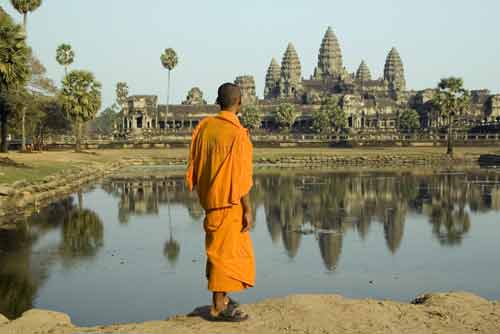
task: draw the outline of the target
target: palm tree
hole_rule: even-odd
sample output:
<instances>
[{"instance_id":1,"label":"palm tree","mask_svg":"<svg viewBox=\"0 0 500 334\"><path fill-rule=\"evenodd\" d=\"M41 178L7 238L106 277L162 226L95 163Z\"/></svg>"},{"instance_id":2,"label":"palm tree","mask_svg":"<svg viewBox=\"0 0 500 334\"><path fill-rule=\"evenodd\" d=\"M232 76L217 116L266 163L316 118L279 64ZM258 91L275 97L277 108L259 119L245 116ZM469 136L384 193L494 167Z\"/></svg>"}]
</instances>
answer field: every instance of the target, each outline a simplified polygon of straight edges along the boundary
<instances>
[{"instance_id":1,"label":"palm tree","mask_svg":"<svg viewBox=\"0 0 500 334\"><path fill-rule=\"evenodd\" d=\"M167 48L161 56L161 62L164 68L168 70L168 83L167 102L166 113L164 121L165 123L165 129L169 110L170 95L171 79L171 71L177 66L178 62L178 57L174 49L170 48ZM156 120L157 125L158 124L158 120Z\"/></svg>"},{"instance_id":2,"label":"palm tree","mask_svg":"<svg viewBox=\"0 0 500 334\"><path fill-rule=\"evenodd\" d=\"M29 13L33 12L41 6L42 2L42 0L11 0L11 3L14 8L22 15L23 15L23 24L25 31L27 27L27 21L28 13Z\"/></svg>"},{"instance_id":3,"label":"palm tree","mask_svg":"<svg viewBox=\"0 0 500 334\"><path fill-rule=\"evenodd\" d=\"M71 45L62 43L57 49L56 52L56 59L59 64L65 68L65 77L68 73L68 66L72 64L74 62L75 54L71 46Z\"/></svg>"},{"instance_id":4,"label":"palm tree","mask_svg":"<svg viewBox=\"0 0 500 334\"><path fill-rule=\"evenodd\" d=\"M42 1L40 0L11 0L11 3L16 10L23 16L23 28L27 34L27 21L28 13L35 11L41 5ZM25 131L26 115L26 106L22 106L21 109L22 114L21 121L22 142L21 143L21 151L26 151L26 135Z\"/></svg>"},{"instance_id":5,"label":"palm tree","mask_svg":"<svg viewBox=\"0 0 500 334\"><path fill-rule=\"evenodd\" d=\"M101 106L101 84L95 80L94 76L91 72L85 71L76 71L76 70L69 73L63 80L63 86L60 95L61 102L64 110L73 122L76 130L76 152L81 151L81 146L82 126L84 122L94 119Z\"/></svg>"},{"instance_id":6,"label":"palm tree","mask_svg":"<svg viewBox=\"0 0 500 334\"><path fill-rule=\"evenodd\" d=\"M464 83L462 78L450 77L441 80L438 85L438 91L432 102L434 106L438 111L440 116L447 120L448 135L447 148L447 154L452 157L453 154L453 134L454 118L466 113L466 112L470 106L470 92L463 87Z\"/></svg>"},{"instance_id":7,"label":"palm tree","mask_svg":"<svg viewBox=\"0 0 500 334\"><path fill-rule=\"evenodd\" d=\"M15 24L0 6L0 109L1 137L2 141L1 148L2 153L8 151L7 137L8 135L8 124L7 124L10 108L7 107L7 97L22 88L29 79L30 72L29 67L29 60L30 54L29 49L26 44L26 35L21 26Z\"/></svg>"}]
</instances>

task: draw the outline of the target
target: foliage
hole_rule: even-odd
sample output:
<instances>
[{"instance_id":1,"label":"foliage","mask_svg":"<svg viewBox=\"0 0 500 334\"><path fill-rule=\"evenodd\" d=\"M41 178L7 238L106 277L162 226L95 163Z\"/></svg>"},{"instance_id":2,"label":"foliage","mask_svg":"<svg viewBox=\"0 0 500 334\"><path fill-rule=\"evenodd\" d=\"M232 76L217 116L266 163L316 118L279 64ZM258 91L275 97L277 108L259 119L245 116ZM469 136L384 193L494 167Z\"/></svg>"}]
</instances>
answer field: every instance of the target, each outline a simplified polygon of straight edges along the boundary
<instances>
[{"instance_id":1,"label":"foliage","mask_svg":"<svg viewBox=\"0 0 500 334\"><path fill-rule=\"evenodd\" d=\"M10 89L15 89L23 86L28 81L30 72L29 69L29 60L30 54L29 49L26 44L26 36L21 26L14 24L10 17L3 15L0 18L0 93Z\"/></svg>"},{"instance_id":2,"label":"foliage","mask_svg":"<svg viewBox=\"0 0 500 334\"><path fill-rule=\"evenodd\" d=\"M330 124L331 128L335 130L335 131L339 131L343 129L347 126L347 116L344 110L340 107L338 98L332 96L328 96L323 98L321 106L320 111L321 112L329 116Z\"/></svg>"},{"instance_id":3,"label":"foliage","mask_svg":"<svg viewBox=\"0 0 500 334\"><path fill-rule=\"evenodd\" d=\"M330 118L330 116L326 113L321 110L317 109L319 110L315 110L312 114L312 130L317 133L322 133L326 132L331 129Z\"/></svg>"},{"instance_id":4,"label":"foliage","mask_svg":"<svg viewBox=\"0 0 500 334\"><path fill-rule=\"evenodd\" d=\"M116 86L116 100L119 106L120 105L123 109L123 106L127 103L127 99L129 94L129 89L127 83L123 82L118 82Z\"/></svg>"},{"instance_id":5,"label":"foliage","mask_svg":"<svg viewBox=\"0 0 500 334\"><path fill-rule=\"evenodd\" d=\"M11 3L13 6L19 13L24 14L34 11L40 7L42 3L42 0L11 0Z\"/></svg>"},{"instance_id":6,"label":"foliage","mask_svg":"<svg viewBox=\"0 0 500 334\"><path fill-rule=\"evenodd\" d=\"M24 27L26 30L27 22L27 16L29 12L33 12L34 11L40 7L42 3L42 0L11 0L11 3L16 10L21 14L24 16Z\"/></svg>"},{"instance_id":7,"label":"foliage","mask_svg":"<svg viewBox=\"0 0 500 334\"><path fill-rule=\"evenodd\" d=\"M177 66L178 62L178 57L174 49L170 48L167 48L161 56L161 62L164 68L168 69L170 71L174 69Z\"/></svg>"},{"instance_id":8,"label":"foliage","mask_svg":"<svg viewBox=\"0 0 500 334\"><path fill-rule=\"evenodd\" d=\"M74 62L75 54L70 44L62 44L57 48L56 53L56 59L57 61L60 65L65 67L65 68L67 72L67 67L70 65Z\"/></svg>"},{"instance_id":9,"label":"foliage","mask_svg":"<svg viewBox=\"0 0 500 334\"><path fill-rule=\"evenodd\" d=\"M91 72L85 71L76 71L76 70L69 73L63 80L63 86L60 95L60 99L63 109L74 123L77 131L76 136L76 150L80 151L81 131L82 123L86 122L94 118L101 106L101 84L95 80L94 76Z\"/></svg>"},{"instance_id":10,"label":"foliage","mask_svg":"<svg viewBox=\"0 0 500 334\"><path fill-rule=\"evenodd\" d=\"M433 106L437 109L439 117L445 119L448 129L448 139L447 154L452 155L453 153L453 133L454 117L462 115L466 113L470 107L470 92L463 87L463 79L455 77L449 77L441 80L438 85L438 91L432 101Z\"/></svg>"},{"instance_id":11,"label":"foliage","mask_svg":"<svg viewBox=\"0 0 500 334\"><path fill-rule=\"evenodd\" d=\"M8 127L7 123L11 110L7 102L8 98L16 91L22 90L24 86L29 79L30 72L29 65L29 58L30 54L29 49L26 44L26 36L22 27L15 24L9 16L2 10L0 13L0 121L2 125L1 133L2 143L1 151L6 152L8 149L7 139L8 133Z\"/></svg>"},{"instance_id":12,"label":"foliage","mask_svg":"<svg viewBox=\"0 0 500 334\"><path fill-rule=\"evenodd\" d=\"M438 110L440 117L448 119L448 127L451 116L458 116L465 113L468 109L470 105L470 92L463 87L463 79L454 77L450 77L441 80L438 85L438 91L432 101L433 106Z\"/></svg>"},{"instance_id":13,"label":"foliage","mask_svg":"<svg viewBox=\"0 0 500 334\"><path fill-rule=\"evenodd\" d=\"M95 80L94 76L91 72L75 70L69 73L63 80L63 86L60 95L63 108L70 118L76 122L87 122L95 117L101 105L101 84Z\"/></svg>"},{"instance_id":14,"label":"foliage","mask_svg":"<svg viewBox=\"0 0 500 334\"><path fill-rule=\"evenodd\" d=\"M120 119L118 111L118 106L114 104L112 106L108 107L101 112L99 114L91 123L89 127L90 132L100 135L104 135L107 136L112 135L115 129L115 125Z\"/></svg>"},{"instance_id":15,"label":"foliage","mask_svg":"<svg viewBox=\"0 0 500 334\"><path fill-rule=\"evenodd\" d=\"M399 118L399 128L402 130L413 132L421 127L420 120L420 116L416 110L410 109L405 109L401 114Z\"/></svg>"},{"instance_id":16,"label":"foliage","mask_svg":"<svg viewBox=\"0 0 500 334\"><path fill-rule=\"evenodd\" d=\"M246 128L251 129L256 129L260 128L261 124L261 111L259 107L255 104L249 104L251 105L247 105L242 108L241 119L242 123Z\"/></svg>"},{"instance_id":17,"label":"foliage","mask_svg":"<svg viewBox=\"0 0 500 334\"><path fill-rule=\"evenodd\" d=\"M297 117L298 117L298 113L295 106L293 104L287 103L282 103L277 107L276 112L276 120L281 129L289 128L288 129L292 127Z\"/></svg>"}]
</instances>

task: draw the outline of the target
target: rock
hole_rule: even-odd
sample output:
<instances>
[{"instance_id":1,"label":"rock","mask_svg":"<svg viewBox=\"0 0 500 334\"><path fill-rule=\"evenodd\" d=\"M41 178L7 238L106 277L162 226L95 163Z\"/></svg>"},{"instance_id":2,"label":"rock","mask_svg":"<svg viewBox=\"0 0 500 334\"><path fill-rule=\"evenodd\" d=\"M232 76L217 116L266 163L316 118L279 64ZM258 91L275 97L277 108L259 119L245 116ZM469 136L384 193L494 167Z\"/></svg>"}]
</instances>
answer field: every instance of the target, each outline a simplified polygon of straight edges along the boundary
<instances>
[{"instance_id":1,"label":"rock","mask_svg":"<svg viewBox=\"0 0 500 334\"><path fill-rule=\"evenodd\" d=\"M47 333L54 332L56 328L65 327L73 327L70 317L66 314L57 312L37 309L33 309L23 313L21 317L11 322L7 326L7 332L16 333Z\"/></svg>"},{"instance_id":2,"label":"rock","mask_svg":"<svg viewBox=\"0 0 500 334\"><path fill-rule=\"evenodd\" d=\"M9 322L9 321L6 317L1 314L0 315L0 326Z\"/></svg>"},{"instance_id":3,"label":"rock","mask_svg":"<svg viewBox=\"0 0 500 334\"><path fill-rule=\"evenodd\" d=\"M0 196L9 196L13 194L14 192L15 191L11 188L6 186L0 186Z\"/></svg>"}]
</instances>

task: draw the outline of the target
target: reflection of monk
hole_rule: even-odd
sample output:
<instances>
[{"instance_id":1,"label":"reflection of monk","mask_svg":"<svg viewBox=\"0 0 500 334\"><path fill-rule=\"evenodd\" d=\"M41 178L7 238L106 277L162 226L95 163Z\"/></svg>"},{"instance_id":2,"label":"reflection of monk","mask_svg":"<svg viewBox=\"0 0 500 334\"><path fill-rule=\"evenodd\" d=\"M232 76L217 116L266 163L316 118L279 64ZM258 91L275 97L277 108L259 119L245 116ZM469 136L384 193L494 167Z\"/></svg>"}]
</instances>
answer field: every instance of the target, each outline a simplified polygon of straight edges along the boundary
<instances>
[{"instance_id":1,"label":"reflection of monk","mask_svg":"<svg viewBox=\"0 0 500 334\"><path fill-rule=\"evenodd\" d=\"M206 213L204 224L206 235L207 271L208 289L213 292L213 306L211 312L214 320L231 321L240 321L245 320L249 317L236 309L237 304L227 296L227 292L237 292L253 286L255 282L255 264L252 245L249 232L252 224L252 214L249 196L249 192L252 186L252 147L247 130L241 125L237 116L241 107L241 91L237 85L226 83L219 88L217 102L222 110L217 116L204 118L193 132L187 175L188 186L191 191L196 188L200 202Z\"/></svg>"}]
</instances>

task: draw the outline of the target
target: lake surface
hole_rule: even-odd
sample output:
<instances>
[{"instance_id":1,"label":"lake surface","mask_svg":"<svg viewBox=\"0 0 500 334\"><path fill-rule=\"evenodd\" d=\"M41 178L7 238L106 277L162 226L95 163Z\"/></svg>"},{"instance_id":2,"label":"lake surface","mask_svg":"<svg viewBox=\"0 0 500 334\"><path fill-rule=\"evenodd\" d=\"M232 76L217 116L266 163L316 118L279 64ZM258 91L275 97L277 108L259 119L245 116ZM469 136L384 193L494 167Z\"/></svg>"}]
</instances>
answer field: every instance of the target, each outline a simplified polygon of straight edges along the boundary
<instances>
[{"instance_id":1,"label":"lake surface","mask_svg":"<svg viewBox=\"0 0 500 334\"><path fill-rule=\"evenodd\" d=\"M466 290L490 299L500 300L500 173L475 171L471 172L438 172L428 175L383 172L302 173L257 173L252 194L256 223L252 233L257 261L257 286L235 298L246 303L272 297L301 293L332 293L361 298L369 297L407 301L424 292L458 290ZM203 221L203 213L194 194L188 193L181 178L172 177L156 168L152 178L145 174L139 178L109 179L45 208L14 230L0 230L0 312L13 319L32 307L62 311L69 314L75 324L83 326L162 319L175 314L191 312L196 306L209 304L210 293L206 290Z\"/></svg>"}]
</instances>

